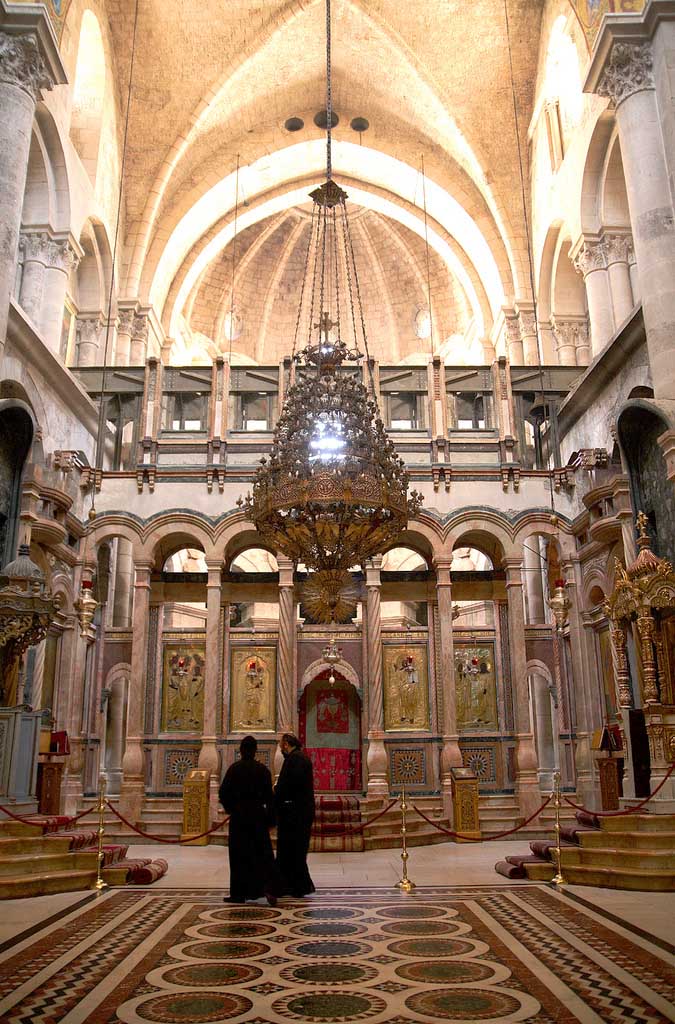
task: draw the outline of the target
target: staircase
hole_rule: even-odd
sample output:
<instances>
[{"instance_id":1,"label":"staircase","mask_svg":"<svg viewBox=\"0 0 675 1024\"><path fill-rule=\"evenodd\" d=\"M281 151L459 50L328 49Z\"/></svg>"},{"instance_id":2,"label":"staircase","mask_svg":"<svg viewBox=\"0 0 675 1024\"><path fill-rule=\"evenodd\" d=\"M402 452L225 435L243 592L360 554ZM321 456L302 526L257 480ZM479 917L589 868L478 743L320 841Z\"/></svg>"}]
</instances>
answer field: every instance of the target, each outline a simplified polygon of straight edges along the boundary
<instances>
[{"instance_id":1,"label":"staircase","mask_svg":"<svg viewBox=\"0 0 675 1024\"><path fill-rule=\"evenodd\" d=\"M518 806L515 795L510 794L498 795L480 794L479 799L479 815L482 837L488 839L508 830L516 828L519 823L523 821L524 817ZM546 809L523 829L514 834L514 839L531 839L551 837L554 833L555 813L551 802ZM560 817L563 822L574 822L574 810L564 803L560 810Z\"/></svg>"},{"instance_id":2,"label":"staircase","mask_svg":"<svg viewBox=\"0 0 675 1024\"><path fill-rule=\"evenodd\" d=\"M561 870L565 883L641 891L675 891L675 814L640 814L595 818L596 827L582 826L574 827L566 826L561 833L565 840L561 847ZM524 878L539 881L550 881L555 873L554 843L532 842L530 855L511 855L494 867L498 872L512 878Z\"/></svg>"},{"instance_id":3,"label":"staircase","mask_svg":"<svg viewBox=\"0 0 675 1024\"><path fill-rule=\"evenodd\" d=\"M44 825L2 820L0 824L0 899L22 898L64 892L93 889L97 879L98 854L95 831L82 829L64 833L44 833ZM101 876L109 885L123 885L128 883L148 884L166 872L166 861L126 860L127 845L111 844L108 840L104 847L105 861Z\"/></svg>"}]
</instances>

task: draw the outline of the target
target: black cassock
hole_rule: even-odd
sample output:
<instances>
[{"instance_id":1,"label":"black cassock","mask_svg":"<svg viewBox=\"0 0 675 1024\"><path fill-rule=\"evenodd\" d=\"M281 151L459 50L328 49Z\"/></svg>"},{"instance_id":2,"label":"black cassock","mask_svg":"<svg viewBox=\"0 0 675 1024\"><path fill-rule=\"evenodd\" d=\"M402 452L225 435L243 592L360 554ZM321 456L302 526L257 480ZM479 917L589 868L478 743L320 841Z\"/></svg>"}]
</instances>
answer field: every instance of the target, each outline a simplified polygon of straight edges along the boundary
<instances>
[{"instance_id":1,"label":"black cassock","mask_svg":"<svg viewBox=\"0 0 675 1024\"><path fill-rule=\"evenodd\" d=\"M273 821L274 807L274 797L270 772L263 764L252 758L243 758L228 769L219 789L220 801L226 812L230 814L229 835L230 895L232 901L242 902L247 899L256 899L264 895L277 895L279 888L278 875L268 828Z\"/></svg>"},{"instance_id":2,"label":"black cassock","mask_svg":"<svg viewBox=\"0 0 675 1024\"><path fill-rule=\"evenodd\" d=\"M285 893L295 896L303 896L316 891L309 873L306 860L311 836L311 829L315 812L312 762L302 751L295 749L286 756L277 781L275 792L277 815L277 861Z\"/></svg>"}]
</instances>

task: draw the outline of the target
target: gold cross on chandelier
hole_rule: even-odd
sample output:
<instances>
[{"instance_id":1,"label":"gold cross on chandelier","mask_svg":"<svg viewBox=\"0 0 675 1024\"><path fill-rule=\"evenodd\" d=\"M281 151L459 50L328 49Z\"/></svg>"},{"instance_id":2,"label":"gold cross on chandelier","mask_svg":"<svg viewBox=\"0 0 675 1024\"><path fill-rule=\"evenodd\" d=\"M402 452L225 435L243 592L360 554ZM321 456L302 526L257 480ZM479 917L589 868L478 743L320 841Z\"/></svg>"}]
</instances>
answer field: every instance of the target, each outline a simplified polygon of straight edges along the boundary
<instances>
[{"instance_id":1,"label":"gold cross on chandelier","mask_svg":"<svg viewBox=\"0 0 675 1024\"><path fill-rule=\"evenodd\" d=\"M339 325L331 319L330 314L325 310L321 315L319 322L313 325L315 329L319 329L322 333L325 344L330 346L329 332L332 328Z\"/></svg>"}]
</instances>

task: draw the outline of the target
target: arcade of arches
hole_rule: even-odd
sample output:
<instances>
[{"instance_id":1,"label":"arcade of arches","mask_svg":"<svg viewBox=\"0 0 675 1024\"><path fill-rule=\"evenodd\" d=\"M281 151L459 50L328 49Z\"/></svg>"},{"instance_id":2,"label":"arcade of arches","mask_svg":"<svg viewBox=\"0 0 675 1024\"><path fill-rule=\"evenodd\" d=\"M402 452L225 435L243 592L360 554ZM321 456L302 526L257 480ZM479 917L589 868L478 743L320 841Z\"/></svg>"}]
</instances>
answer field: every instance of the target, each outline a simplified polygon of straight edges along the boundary
<instances>
[{"instance_id":1,"label":"arcade of arches","mask_svg":"<svg viewBox=\"0 0 675 1024\"><path fill-rule=\"evenodd\" d=\"M148 800L180 798L185 774L197 766L212 773L212 815L217 818L216 787L245 733L256 734L262 759L279 767L278 733L297 731L314 759L318 789L382 799L402 786L436 799L451 821L451 769L466 766L478 776L482 814L499 798L517 821L537 809L559 769L565 789L595 807L601 802L596 732L623 719L623 796L644 795L664 777L675 732L675 618L664 621L660 702L645 701L639 640L628 634L631 707L618 692L606 606L618 568L637 557L634 520L644 510L656 555L675 557L675 237L672 183L675 172L675 14L667 0L620 3L550 0L467 3L334 0L334 174L347 193L381 414L425 506L391 551L352 570L358 605L351 620L329 627L313 621L301 602L306 570L262 546L239 503L271 438L291 375L290 358L310 224L308 193L322 180L325 140L314 120L324 107L324 4L318 0L139 3L128 0L67 0L34 4L2 1L0 27L0 560L7 566L23 541L60 603L46 635L4 680L0 724L30 708L71 744L58 797L62 812L75 812L94 794L101 770L125 813L141 821ZM561 586L570 606L557 624L549 601ZM341 651L332 682L323 651L332 639ZM659 798L675 801L672 779Z\"/></svg>"}]
</instances>

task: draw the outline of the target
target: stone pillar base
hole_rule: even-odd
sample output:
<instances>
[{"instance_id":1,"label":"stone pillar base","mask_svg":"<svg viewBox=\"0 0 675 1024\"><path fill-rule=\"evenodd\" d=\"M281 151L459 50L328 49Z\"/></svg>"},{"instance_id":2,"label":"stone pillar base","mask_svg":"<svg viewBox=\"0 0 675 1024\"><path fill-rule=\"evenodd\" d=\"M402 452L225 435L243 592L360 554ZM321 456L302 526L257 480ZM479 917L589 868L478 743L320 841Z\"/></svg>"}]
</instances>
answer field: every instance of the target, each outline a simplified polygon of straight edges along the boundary
<instances>
[{"instance_id":1,"label":"stone pillar base","mask_svg":"<svg viewBox=\"0 0 675 1024\"><path fill-rule=\"evenodd\" d=\"M384 743L384 733L379 731L371 731L368 735L368 750L366 759L368 775L367 790L368 796L376 796L389 797L389 787L386 750Z\"/></svg>"},{"instance_id":2,"label":"stone pillar base","mask_svg":"<svg viewBox=\"0 0 675 1024\"><path fill-rule=\"evenodd\" d=\"M140 777L125 777L122 782L118 805L120 813L132 823L135 825L142 815L145 792L145 787L144 780Z\"/></svg>"},{"instance_id":3,"label":"stone pillar base","mask_svg":"<svg viewBox=\"0 0 675 1024\"><path fill-rule=\"evenodd\" d=\"M536 771L531 772L520 772L516 784L516 795L518 802L520 812L524 819L528 818L540 807L543 802L542 794L540 789Z\"/></svg>"}]
</instances>

